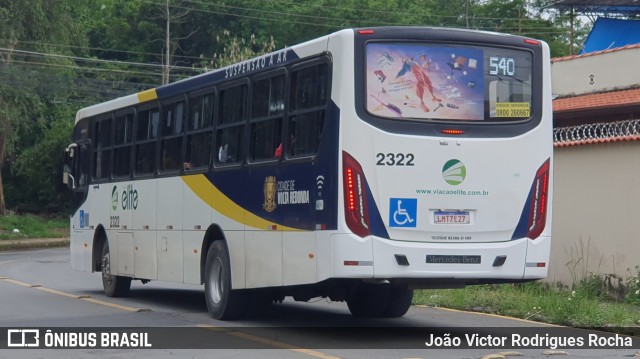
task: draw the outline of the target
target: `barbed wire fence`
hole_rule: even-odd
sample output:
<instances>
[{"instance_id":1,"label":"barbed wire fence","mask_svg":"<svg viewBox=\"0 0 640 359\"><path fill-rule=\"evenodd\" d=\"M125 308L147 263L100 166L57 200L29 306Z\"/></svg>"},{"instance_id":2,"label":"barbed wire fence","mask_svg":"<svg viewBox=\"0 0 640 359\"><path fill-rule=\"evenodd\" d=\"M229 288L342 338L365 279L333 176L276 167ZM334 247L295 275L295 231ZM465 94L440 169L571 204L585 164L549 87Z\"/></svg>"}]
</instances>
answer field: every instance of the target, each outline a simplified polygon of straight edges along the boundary
<instances>
[{"instance_id":1,"label":"barbed wire fence","mask_svg":"<svg viewBox=\"0 0 640 359\"><path fill-rule=\"evenodd\" d=\"M614 141L619 140L631 140L640 138L640 119L627 120L605 123L596 123L573 126L554 128L554 145L557 146L592 143L597 141L608 140Z\"/></svg>"}]
</instances>

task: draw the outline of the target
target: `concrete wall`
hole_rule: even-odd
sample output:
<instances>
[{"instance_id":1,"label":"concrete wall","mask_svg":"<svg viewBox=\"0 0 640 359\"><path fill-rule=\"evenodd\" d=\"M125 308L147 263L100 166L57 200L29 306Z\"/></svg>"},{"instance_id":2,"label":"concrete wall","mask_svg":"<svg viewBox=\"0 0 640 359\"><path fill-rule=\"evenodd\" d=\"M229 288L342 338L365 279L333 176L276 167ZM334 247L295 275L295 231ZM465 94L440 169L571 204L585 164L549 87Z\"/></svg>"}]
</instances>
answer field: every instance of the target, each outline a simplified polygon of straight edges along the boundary
<instances>
[{"instance_id":1,"label":"concrete wall","mask_svg":"<svg viewBox=\"0 0 640 359\"><path fill-rule=\"evenodd\" d=\"M637 67L640 62L640 46L636 46L592 55L581 56L568 60L556 59L552 64L552 80L553 96L567 96L606 91L637 86L640 82L640 72Z\"/></svg>"},{"instance_id":2,"label":"concrete wall","mask_svg":"<svg viewBox=\"0 0 640 359\"><path fill-rule=\"evenodd\" d=\"M580 279L591 273L610 274L626 277L628 268L636 275L635 266L640 264L640 141L627 141L555 148L553 216L552 241L550 271L547 281L551 282L560 281L566 284L571 284L575 278Z\"/></svg>"}]
</instances>

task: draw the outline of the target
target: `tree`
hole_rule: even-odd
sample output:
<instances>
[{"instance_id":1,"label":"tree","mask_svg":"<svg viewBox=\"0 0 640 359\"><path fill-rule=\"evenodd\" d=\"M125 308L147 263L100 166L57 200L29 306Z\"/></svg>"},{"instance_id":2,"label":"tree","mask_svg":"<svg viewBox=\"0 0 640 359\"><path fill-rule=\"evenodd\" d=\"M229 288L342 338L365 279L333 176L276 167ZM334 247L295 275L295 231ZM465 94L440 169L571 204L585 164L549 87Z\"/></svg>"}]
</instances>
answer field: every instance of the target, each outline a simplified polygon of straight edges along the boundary
<instances>
[{"instance_id":1,"label":"tree","mask_svg":"<svg viewBox=\"0 0 640 359\"><path fill-rule=\"evenodd\" d=\"M34 63L58 63L68 61L64 59L43 59L41 55L54 44L63 44L78 45L82 42L83 34L77 26L74 17L75 1L69 0L52 1L25 0L21 1L0 1L0 38L5 39L5 45L0 52L0 113L0 166L11 166L11 160L7 164L7 158L12 159L26 139L20 135L36 133L41 125L42 95L59 95L50 92L55 84L41 80L45 75L55 70L40 71L43 69L34 67ZM0 215L5 213L6 209L2 171L0 171ZM25 51L20 48L23 43L31 45L32 51Z\"/></svg>"},{"instance_id":2,"label":"tree","mask_svg":"<svg viewBox=\"0 0 640 359\"><path fill-rule=\"evenodd\" d=\"M65 105L51 105L52 108L45 112L49 114L45 120L47 125L44 129L40 140L32 146L23 150L15 161L15 174L21 178L20 183L13 186L22 194L19 198L15 198L16 202L28 203L47 210L61 211L68 198L68 189L61 183L64 160L62 151L69 143L69 136L73 128L73 122L69 120L75 112L75 106Z\"/></svg>"}]
</instances>

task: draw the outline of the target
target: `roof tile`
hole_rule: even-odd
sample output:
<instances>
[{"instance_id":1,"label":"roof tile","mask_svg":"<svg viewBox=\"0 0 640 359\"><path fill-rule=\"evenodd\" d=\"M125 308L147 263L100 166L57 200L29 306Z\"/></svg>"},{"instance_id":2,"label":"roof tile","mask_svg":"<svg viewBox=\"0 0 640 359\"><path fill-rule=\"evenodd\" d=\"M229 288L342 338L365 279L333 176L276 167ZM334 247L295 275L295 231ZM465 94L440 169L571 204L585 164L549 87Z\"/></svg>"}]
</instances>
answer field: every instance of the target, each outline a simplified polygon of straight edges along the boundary
<instances>
[{"instance_id":1,"label":"roof tile","mask_svg":"<svg viewBox=\"0 0 640 359\"><path fill-rule=\"evenodd\" d=\"M599 55L629 49L640 48L640 44L632 44L621 47L613 48L604 50L581 54L554 58L551 59L552 62L556 62L565 61L581 58Z\"/></svg>"},{"instance_id":2,"label":"roof tile","mask_svg":"<svg viewBox=\"0 0 640 359\"><path fill-rule=\"evenodd\" d=\"M565 112L583 110L590 110L602 108L609 108L633 105L640 105L640 88L636 89L633 89L594 94L590 94L564 98L555 99L553 102L553 112Z\"/></svg>"}]
</instances>

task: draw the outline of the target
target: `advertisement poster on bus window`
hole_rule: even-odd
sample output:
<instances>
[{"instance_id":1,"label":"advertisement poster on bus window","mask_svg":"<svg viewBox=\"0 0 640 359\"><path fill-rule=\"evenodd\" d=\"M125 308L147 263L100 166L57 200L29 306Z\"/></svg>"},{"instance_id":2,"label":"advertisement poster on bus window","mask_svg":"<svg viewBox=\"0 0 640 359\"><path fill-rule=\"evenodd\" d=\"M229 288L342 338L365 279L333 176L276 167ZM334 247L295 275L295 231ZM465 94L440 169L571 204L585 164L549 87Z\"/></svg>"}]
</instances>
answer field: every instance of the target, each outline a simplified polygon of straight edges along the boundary
<instances>
[{"instance_id":1,"label":"advertisement poster on bus window","mask_svg":"<svg viewBox=\"0 0 640 359\"><path fill-rule=\"evenodd\" d=\"M367 97L366 102L368 112L376 116L399 119L418 120L434 119L441 120L484 120L484 92L483 51L475 48L428 44L375 43L367 45L366 51L367 71Z\"/></svg>"}]
</instances>

